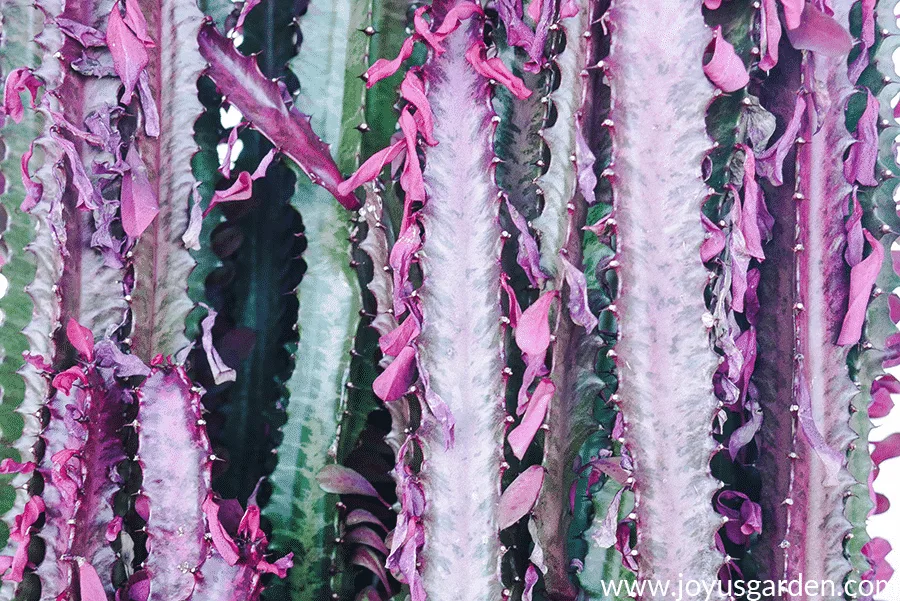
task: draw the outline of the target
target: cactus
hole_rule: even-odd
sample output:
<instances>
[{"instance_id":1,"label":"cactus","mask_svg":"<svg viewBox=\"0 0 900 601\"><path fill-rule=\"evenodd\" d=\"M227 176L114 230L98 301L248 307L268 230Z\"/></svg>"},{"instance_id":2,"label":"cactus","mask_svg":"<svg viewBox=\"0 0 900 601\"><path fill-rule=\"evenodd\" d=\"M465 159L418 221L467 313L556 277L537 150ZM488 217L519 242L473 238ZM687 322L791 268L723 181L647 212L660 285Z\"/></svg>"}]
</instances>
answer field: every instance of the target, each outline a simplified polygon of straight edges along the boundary
<instances>
[{"instance_id":1,"label":"cactus","mask_svg":"<svg viewBox=\"0 0 900 601\"><path fill-rule=\"evenodd\" d=\"M245 0L104 0L0 0L0 69L6 81L2 108L3 278L0 378L0 510L4 517L0 596L10 599L163 600L564 601L669 597L648 583L693 580L718 588L685 596L732 599L752 581L826 580L836 592L761 592L768 598L842 598L844 584L888 580L890 542L865 528L867 519L890 505L875 489L880 464L900 455L897 434L870 446L872 419L887 416L897 384L900 308L892 249L900 225L894 199L897 76L891 59L900 35L890 0L441 0L409 4L396 0Z\"/></svg>"}]
</instances>

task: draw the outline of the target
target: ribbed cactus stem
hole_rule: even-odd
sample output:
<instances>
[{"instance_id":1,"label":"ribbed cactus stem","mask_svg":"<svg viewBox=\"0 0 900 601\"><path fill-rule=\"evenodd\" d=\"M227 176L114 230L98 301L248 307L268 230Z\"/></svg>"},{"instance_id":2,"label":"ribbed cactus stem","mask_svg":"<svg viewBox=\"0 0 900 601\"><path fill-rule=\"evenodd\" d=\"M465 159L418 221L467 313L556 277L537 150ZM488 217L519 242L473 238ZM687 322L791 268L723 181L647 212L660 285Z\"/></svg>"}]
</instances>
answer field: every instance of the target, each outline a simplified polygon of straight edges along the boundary
<instances>
[{"instance_id":1,"label":"ribbed cactus stem","mask_svg":"<svg viewBox=\"0 0 900 601\"><path fill-rule=\"evenodd\" d=\"M791 579L802 573L805 579L840 583L851 568L843 553L843 536L851 527L844 514L844 496L854 481L844 464L844 451L855 436L849 425L849 407L857 390L847 372L848 347L836 344L848 303L849 282L844 256L846 245L845 220L851 187L843 175L844 152L852 141L845 124L844 109L853 89L848 77L846 55L830 56L807 50L793 78L800 80L800 101L806 103L798 138L794 175L777 194L783 201L771 203L782 220L773 243L773 260L795 265L789 278L763 271L760 382L780 381L791 388L789 397L765 394L771 386L764 383L761 398L764 410L761 470L770 487L763 499L763 533L757 553L767 577ZM850 2L836 2L834 20L848 29ZM787 185L794 183L792 196Z\"/></svg>"},{"instance_id":2,"label":"ribbed cactus stem","mask_svg":"<svg viewBox=\"0 0 900 601\"><path fill-rule=\"evenodd\" d=\"M501 350L499 197L490 173L493 124L487 79L478 75L464 57L468 49L482 34L479 20L465 22L443 42L447 52L429 62L423 71L428 82L428 99L435 116L434 136L439 145L427 150L424 178L429 199L421 213L425 237L420 262L425 277L419 293L423 316L422 334L418 343L422 366L428 372L434 393L443 399L455 419L455 441L451 447L437 424L422 435L425 462L420 476L426 499L424 519L425 543L422 553L422 574L429 601L494 601L500 598L498 514L504 395Z\"/></svg>"},{"instance_id":3,"label":"ribbed cactus stem","mask_svg":"<svg viewBox=\"0 0 900 601\"><path fill-rule=\"evenodd\" d=\"M718 484L710 473L709 460L716 446L710 432L717 402L712 389L712 375L717 363L702 321L707 273L698 254L704 235L699 208L707 192L701 176L701 162L710 145L703 120L714 90L703 74L703 53L711 37L697 2L683 0L614 0L609 12L612 40L607 73L612 91L613 157L611 165L619 260L619 340L616 346L620 405L625 420L627 444L634 458L639 578L677 580L682 577L714 582L723 557L714 547L714 533L722 523L709 502Z\"/></svg>"}]
</instances>

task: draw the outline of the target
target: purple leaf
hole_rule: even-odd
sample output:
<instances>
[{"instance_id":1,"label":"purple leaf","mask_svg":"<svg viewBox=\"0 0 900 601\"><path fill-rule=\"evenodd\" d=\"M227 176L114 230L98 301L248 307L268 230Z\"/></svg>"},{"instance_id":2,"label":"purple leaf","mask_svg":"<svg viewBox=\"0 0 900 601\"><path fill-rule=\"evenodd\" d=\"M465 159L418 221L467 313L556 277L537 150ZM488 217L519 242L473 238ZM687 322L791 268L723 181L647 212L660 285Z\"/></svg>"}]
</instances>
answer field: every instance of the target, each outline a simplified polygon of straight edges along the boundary
<instances>
[{"instance_id":1,"label":"purple leaf","mask_svg":"<svg viewBox=\"0 0 900 601\"><path fill-rule=\"evenodd\" d=\"M530 513L536 502L544 479L544 468L536 464L524 470L506 489L501 496L498 511L498 528L502 530L511 526Z\"/></svg>"},{"instance_id":2,"label":"purple leaf","mask_svg":"<svg viewBox=\"0 0 900 601\"><path fill-rule=\"evenodd\" d=\"M240 558L238 546L225 529L219 518L219 506L210 494L202 504L202 508L205 515L213 545L227 564L232 566L236 564Z\"/></svg>"},{"instance_id":3,"label":"purple leaf","mask_svg":"<svg viewBox=\"0 0 900 601\"><path fill-rule=\"evenodd\" d=\"M540 252L536 241L532 235L527 222L511 203L507 202L506 205L513 223L519 231L518 242L517 262L524 270L532 286L539 288L547 278L540 265Z\"/></svg>"},{"instance_id":4,"label":"purple leaf","mask_svg":"<svg viewBox=\"0 0 900 601\"><path fill-rule=\"evenodd\" d=\"M326 466L317 474L316 478L320 486L325 492L343 495L360 495L380 498L372 484L357 472L341 465L332 464Z\"/></svg>"},{"instance_id":5,"label":"purple leaf","mask_svg":"<svg viewBox=\"0 0 900 601\"><path fill-rule=\"evenodd\" d=\"M798 50L809 50L827 57L839 57L846 56L852 48L853 40L848 31L833 18L820 11L813 2L804 2L799 24L796 28L788 27L787 36L793 47Z\"/></svg>"},{"instance_id":6,"label":"purple leaf","mask_svg":"<svg viewBox=\"0 0 900 601\"><path fill-rule=\"evenodd\" d=\"M866 93L867 97L866 106L857 124L854 143L850 148L849 156L844 164L844 174L848 182L855 182L867 186L874 186L878 184L875 174L875 168L878 157L878 131L879 101L867 88Z\"/></svg>"},{"instance_id":7,"label":"purple leaf","mask_svg":"<svg viewBox=\"0 0 900 601\"><path fill-rule=\"evenodd\" d=\"M112 55L114 67L125 88L122 101L127 104L131 99L140 74L149 65L149 55L145 45L128 26L122 17L117 2L111 9L107 24L106 41Z\"/></svg>"},{"instance_id":8,"label":"purple leaf","mask_svg":"<svg viewBox=\"0 0 900 601\"><path fill-rule=\"evenodd\" d=\"M218 313L203 303L198 304L207 310L207 316L201 321L202 337L202 344L215 384L219 385L231 381L235 381L237 377L236 371L224 362L218 352L213 343L212 331Z\"/></svg>"},{"instance_id":9,"label":"purple leaf","mask_svg":"<svg viewBox=\"0 0 900 601\"><path fill-rule=\"evenodd\" d=\"M721 25L714 30L714 37L710 44L712 55L708 63L703 66L704 72L711 81L724 92L730 93L741 89L749 83L749 75L741 59L735 51L733 45L723 38Z\"/></svg>"},{"instance_id":10,"label":"purple leaf","mask_svg":"<svg viewBox=\"0 0 900 601\"><path fill-rule=\"evenodd\" d=\"M409 58L412 54L415 40L411 37L407 37L404 41L398 54L395 58L390 60L381 58L375 61L365 74L366 87L370 88L378 82L391 76L399 70L403 62Z\"/></svg>"},{"instance_id":11,"label":"purple leaf","mask_svg":"<svg viewBox=\"0 0 900 601\"><path fill-rule=\"evenodd\" d=\"M598 321L590 309L588 302L586 277L582 271L571 264L564 256L560 254L560 260L563 266L565 280L569 287L568 296L568 307L569 315L573 322L585 328L586 333L591 333L597 325Z\"/></svg>"},{"instance_id":12,"label":"purple leaf","mask_svg":"<svg viewBox=\"0 0 900 601\"><path fill-rule=\"evenodd\" d=\"M140 236L159 214L159 204L148 177L146 167L137 151L136 147L132 145L129 150L125 160L131 168L123 175L121 193L121 204L122 226L128 236L135 238Z\"/></svg>"},{"instance_id":13,"label":"purple leaf","mask_svg":"<svg viewBox=\"0 0 900 601\"><path fill-rule=\"evenodd\" d=\"M838 475L846 461L845 456L829 445L815 421L812 411L811 398L808 385L801 371L795 384L795 397L799 408L798 413L798 420L800 424L800 429L804 437L815 452L825 467L828 485L836 485L838 481Z\"/></svg>"}]
</instances>

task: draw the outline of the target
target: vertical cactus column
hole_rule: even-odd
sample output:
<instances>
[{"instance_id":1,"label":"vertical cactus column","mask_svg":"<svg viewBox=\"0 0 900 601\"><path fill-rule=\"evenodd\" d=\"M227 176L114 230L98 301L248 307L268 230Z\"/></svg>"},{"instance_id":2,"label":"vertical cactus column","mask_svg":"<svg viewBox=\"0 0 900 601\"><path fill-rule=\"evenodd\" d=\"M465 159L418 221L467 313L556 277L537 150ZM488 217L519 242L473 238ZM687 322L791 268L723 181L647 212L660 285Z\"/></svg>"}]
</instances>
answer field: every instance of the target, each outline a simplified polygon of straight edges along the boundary
<instances>
[{"instance_id":1,"label":"vertical cactus column","mask_svg":"<svg viewBox=\"0 0 900 601\"><path fill-rule=\"evenodd\" d=\"M709 503L718 484L710 474L709 461L716 446L710 432L717 402L711 386L716 362L703 322L705 287L708 275L700 259L700 246L704 239L700 208L707 192L699 170L710 144L703 121L714 90L703 74L703 53L711 38L697 1L643 0L614 0L609 12L612 39L606 72L612 91L612 118L614 214L617 224L619 275L619 340L616 346L619 385L618 396L625 423L627 443L633 457L639 578L677 580L680 576L714 582L723 557L714 548L714 534L721 522Z\"/></svg>"},{"instance_id":2,"label":"vertical cactus column","mask_svg":"<svg viewBox=\"0 0 900 601\"><path fill-rule=\"evenodd\" d=\"M443 42L447 51L431 60L423 71L428 84L428 99L434 114L434 137L439 143L427 151L424 178L428 200L421 212L424 238L420 262L424 276L421 289L422 333L419 342L422 367L427 371L433 393L445 401L455 420L455 441L449 441L437 426L422 436L425 459L421 477L427 503L424 516L425 536L422 563L423 582L431 601L494 601L500 597L498 520L504 389L501 355L500 296L500 239L498 191L491 176L493 118L487 78L478 75L466 58L467 49L483 35L480 19L465 22ZM439 23L452 2L441 2L435 8L435 20Z\"/></svg>"}]
</instances>

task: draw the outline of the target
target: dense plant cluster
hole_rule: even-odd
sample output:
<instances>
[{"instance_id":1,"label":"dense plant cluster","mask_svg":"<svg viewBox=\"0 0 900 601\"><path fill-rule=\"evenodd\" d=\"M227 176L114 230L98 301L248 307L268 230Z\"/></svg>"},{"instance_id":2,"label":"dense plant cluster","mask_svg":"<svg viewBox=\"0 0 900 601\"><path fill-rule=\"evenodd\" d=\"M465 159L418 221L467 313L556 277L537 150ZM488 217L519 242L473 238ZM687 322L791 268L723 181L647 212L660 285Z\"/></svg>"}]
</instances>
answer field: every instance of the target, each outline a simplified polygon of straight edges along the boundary
<instances>
[{"instance_id":1,"label":"dense plant cluster","mask_svg":"<svg viewBox=\"0 0 900 601\"><path fill-rule=\"evenodd\" d=\"M26 601L325 601L580 601L630 597L608 583L693 580L727 586L750 580L887 581L889 542L866 532L866 520L890 505L873 487L881 462L900 455L900 433L870 445L871 419L887 416L900 383L884 370L900 364L900 276L892 248L900 228L895 199L898 77L892 64L900 30L891 0L432 0L198 0L0 0L0 66L5 84L0 120L3 125L0 365L0 510L4 514L0 598Z\"/></svg>"}]
</instances>

